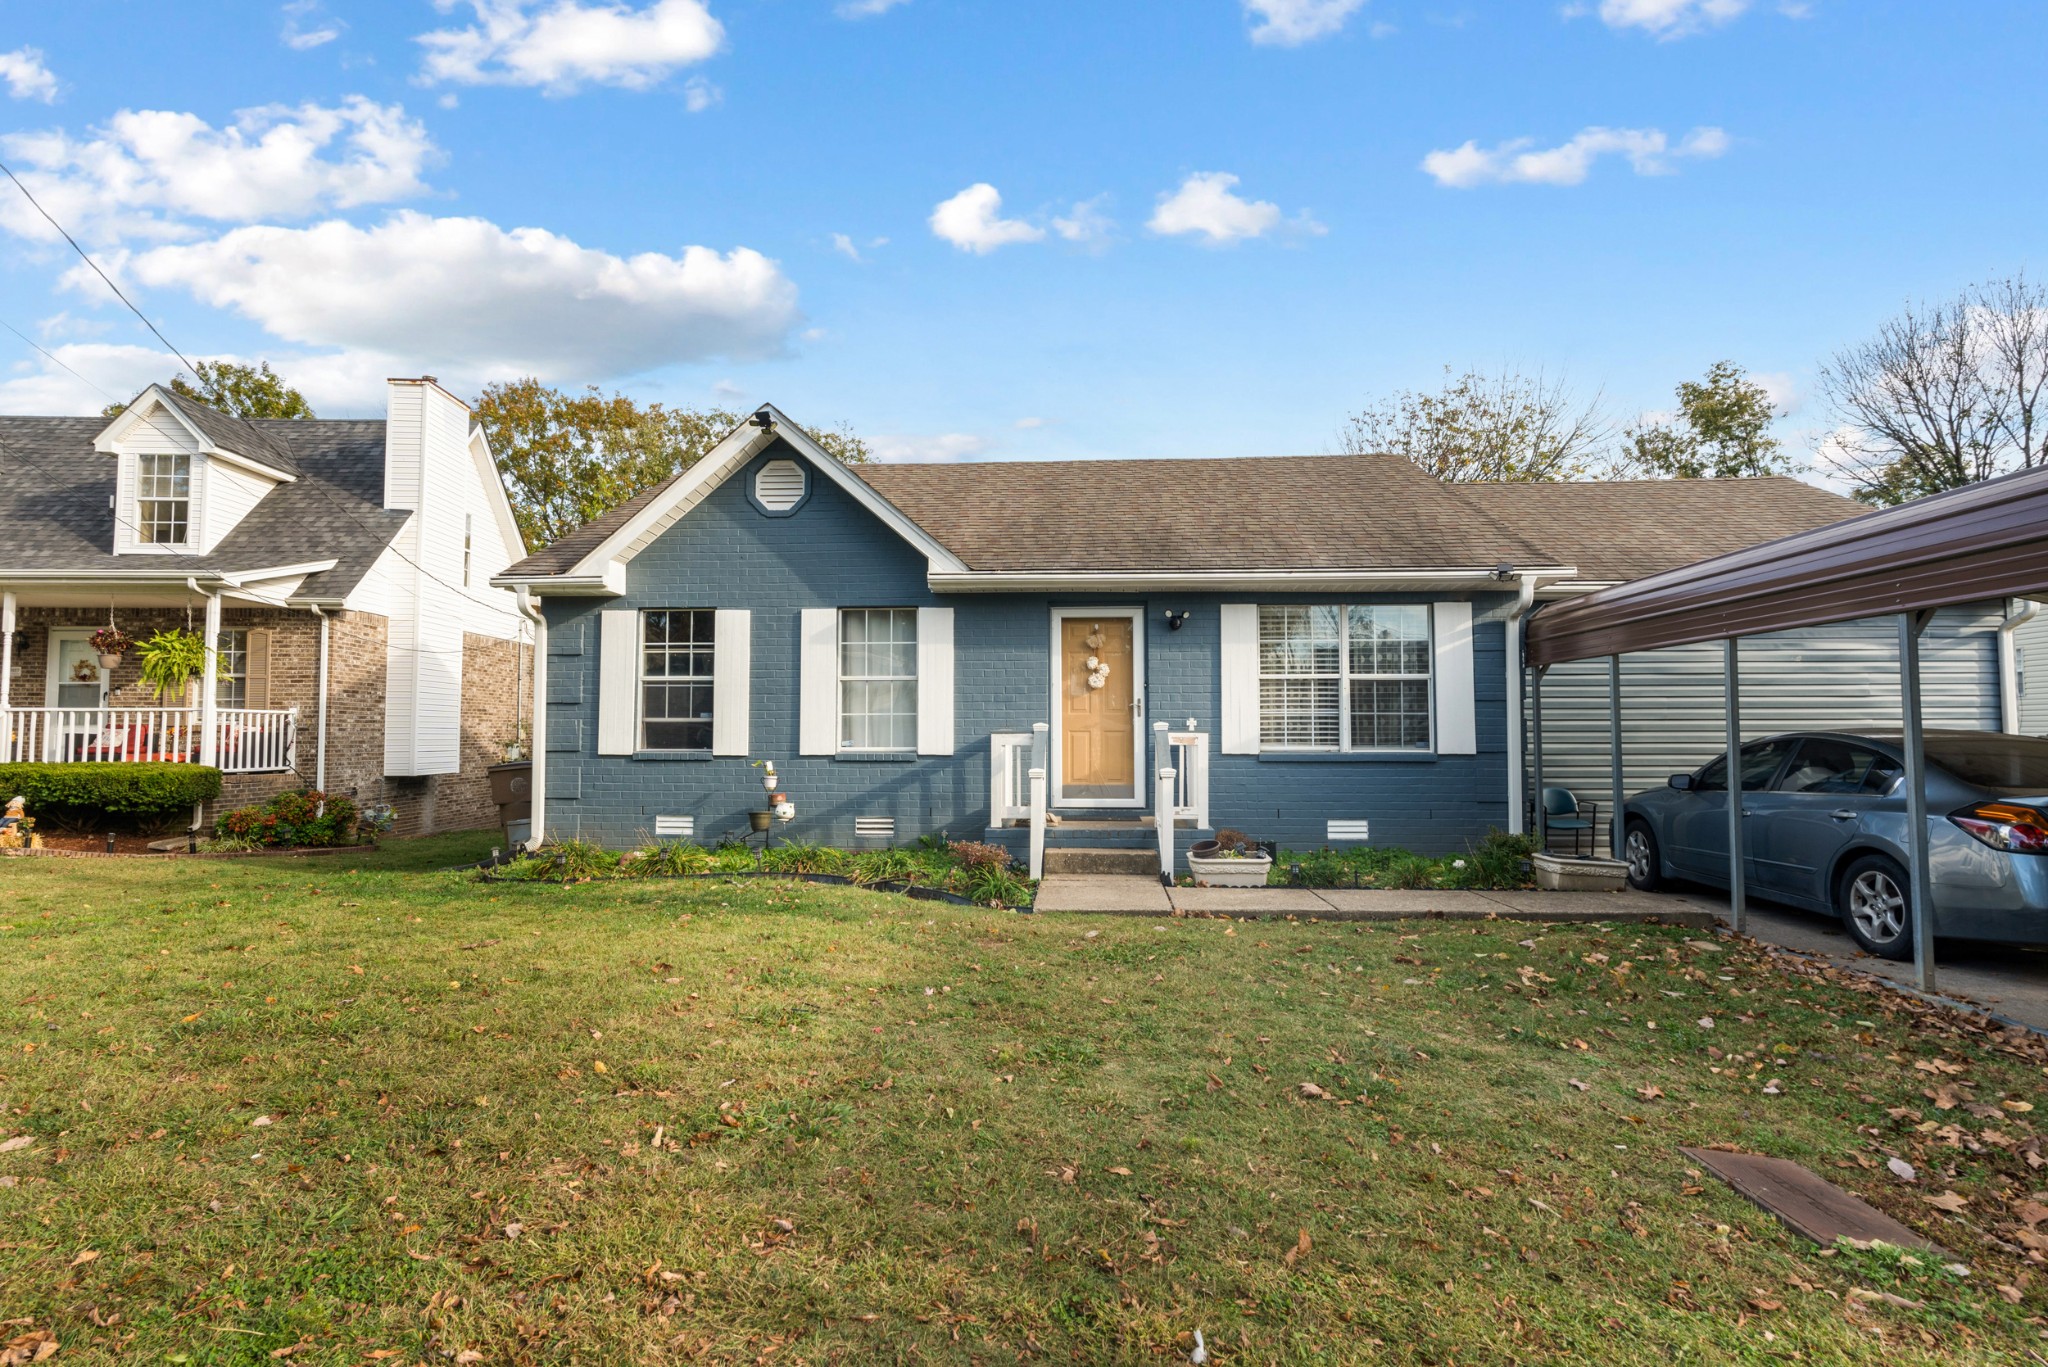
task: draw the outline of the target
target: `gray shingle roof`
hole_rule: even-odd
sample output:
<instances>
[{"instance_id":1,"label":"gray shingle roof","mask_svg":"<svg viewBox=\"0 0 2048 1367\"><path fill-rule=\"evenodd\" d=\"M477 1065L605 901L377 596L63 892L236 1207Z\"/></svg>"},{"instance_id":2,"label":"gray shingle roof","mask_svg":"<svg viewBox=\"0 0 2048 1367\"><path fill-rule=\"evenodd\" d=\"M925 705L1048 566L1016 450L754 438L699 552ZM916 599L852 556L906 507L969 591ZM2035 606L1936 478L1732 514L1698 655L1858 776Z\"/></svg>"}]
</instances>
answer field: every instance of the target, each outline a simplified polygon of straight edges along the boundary
<instances>
[{"instance_id":1,"label":"gray shingle roof","mask_svg":"<svg viewBox=\"0 0 2048 1367\"><path fill-rule=\"evenodd\" d=\"M202 432L211 444L293 475L301 472L287 443L273 438L265 429L273 420L244 420L227 415L194 400L177 395L161 387L158 392L166 402Z\"/></svg>"},{"instance_id":2,"label":"gray shingle roof","mask_svg":"<svg viewBox=\"0 0 2048 1367\"><path fill-rule=\"evenodd\" d=\"M411 515L382 508L386 423L376 420L257 420L247 425L183 399L180 412L210 414L239 434L242 446L229 448L267 463L284 464L298 479L274 488L210 554L163 558L190 571L238 572L333 558L337 567L307 579L298 596L338 599L357 584ZM93 449L93 440L107 425L103 418L0 416L0 576L11 570L131 571L156 567L112 554L115 461ZM208 432L209 439L228 447L227 435Z\"/></svg>"},{"instance_id":3,"label":"gray shingle roof","mask_svg":"<svg viewBox=\"0 0 2048 1367\"><path fill-rule=\"evenodd\" d=\"M1396 455L859 465L849 469L975 571L1254 570L1576 566L1581 580L1631 579L1856 515L1864 505L1792 479L1446 485ZM563 574L676 480L647 490L508 569L514 579Z\"/></svg>"},{"instance_id":4,"label":"gray shingle roof","mask_svg":"<svg viewBox=\"0 0 2048 1367\"><path fill-rule=\"evenodd\" d=\"M1593 483L1479 483L1448 486L1468 503L1577 567L1582 580L1620 583L1870 512L1869 506L1785 476L1746 479L1613 481Z\"/></svg>"}]
</instances>

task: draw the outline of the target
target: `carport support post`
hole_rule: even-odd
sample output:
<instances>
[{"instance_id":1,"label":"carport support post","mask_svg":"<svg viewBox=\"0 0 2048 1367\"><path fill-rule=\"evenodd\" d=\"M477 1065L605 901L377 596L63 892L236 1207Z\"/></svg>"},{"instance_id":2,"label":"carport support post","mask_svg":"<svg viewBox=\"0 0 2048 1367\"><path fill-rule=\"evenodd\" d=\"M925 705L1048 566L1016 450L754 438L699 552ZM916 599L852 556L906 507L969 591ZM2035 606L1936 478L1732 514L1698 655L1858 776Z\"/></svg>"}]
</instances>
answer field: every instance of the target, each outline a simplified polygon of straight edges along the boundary
<instances>
[{"instance_id":1,"label":"carport support post","mask_svg":"<svg viewBox=\"0 0 2048 1367\"><path fill-rule=\"evenodd\" d=\"M1532 788L1534 797L1535 829L1539 853L1548 853L1547 805L1544 800L1544 776L1542 682L1548 668L1539 666L1531 671L1531 696Z\"/></svg>"},{"instance_id":2,"label":"carport support post","mask_svg":"<svg viewBox=\"0 0 2048 1367\"><path fill-rule=\"evenodd\" d=\"M1900 675L1908 813L1906 848L1909 863L1910 899L1916 985L1922 992L1935 992L1933 897L1925 784L1923 705L1919 665L1920 637L1930 614L1902 613L1898 619Z\"/></svg>"},{"instance_id":3,"label":"carport support post","mask_svg":"<svg viewBox=\"0 0 2048 1367\"><path fill-rule=\"evenodd\" d=\"M1744 931L1746 916L1745 850L1743 837L1742 784L1740 744L1739 641L1731 636L1724 643L1724 680L1726 700L1726 784L1730 862L1730 891L1731 925L1736 933Z\"/></svg>"},{"instance_id":4,"label":"carport support post","mask_svg":"<svg viewBox=\"0 0 2048 1367\"><path fill-rule=\"evenodd\" d=\"M1611 856L1618 861L1625 858L1622 812L1624 801L1624 766L1621 700L1621 656L1616 654L1609 657L1611 779L1610 836Z\"/></svg>"}]
</instances>

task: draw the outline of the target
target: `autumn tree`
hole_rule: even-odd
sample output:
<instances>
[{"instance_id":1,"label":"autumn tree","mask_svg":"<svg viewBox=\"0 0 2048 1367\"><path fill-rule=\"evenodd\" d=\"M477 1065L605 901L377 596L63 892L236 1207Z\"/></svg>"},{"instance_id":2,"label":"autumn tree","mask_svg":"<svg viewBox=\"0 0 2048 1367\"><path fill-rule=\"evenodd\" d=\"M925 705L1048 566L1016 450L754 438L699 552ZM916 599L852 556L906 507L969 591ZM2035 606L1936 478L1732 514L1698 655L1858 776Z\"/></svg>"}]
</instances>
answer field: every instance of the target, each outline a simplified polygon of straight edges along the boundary
<instances>
[{"instance_id":1,"label":"autumn tree","mask_svg":"<svg viewBox=\"0 0 2048 1367\"><path fill-rule=\"evenodd\" d=\"M1880 504L1893 504L2048 462L2048 291L2020 276L1969 288L1950 301L1910 306L1884 324L1873 338L1843 351L1821 369L1821 386L1841 425L1823 451L1823 460L1854 483L1858 497Z\"/></svg>"},{"instance_id":2,"label":"autumn tree","mask_svg":"<svg viewBox=\"0 0 2048 1367\"><path fill-rule=\"evenodd\" d=\"M646 490L691 467L745 419L743 415L724 409L671 408L659 403L640 404L622 394L605 395L594 385L580 392L562 391L531 377L486 386L473 411L489 442L527 547L537 549ZM809 433L828 453L847 463L862 463L870 456L866 443L846 428Z\"/></svg>"},{"instance_id":3,"label":"autumn tree","mask_svg":"<svg viewBox=\"0 0 2048 1367\"><path fill-rule=\"evenodd\" d=\"M1503 370L1493 376L1473 371L1454 376L1446 366L1443 385L1433 391L1399 390L1349 417L1339 434L1340 447L1345 452L1399 454L1444 481L1559 481L1601 477L1608 472L1610 426L1601 414L1598 397L1581 405L1563 383Z\"/></svg>"},{"instance_id":4,"label":"autumn tree","mask_svg":"<svg viewBox=\"0 0 2048 1367\"><path fill-rule=\"evenodd\" d=\"M1669 420L1644 420L1624 432L1621 465L1631 473L1658 478L1733 478L1792 473L1793 465L1770 430L1777 413L1767 391L1733 361L1715 362L1702 380L1683 382L1676 387L1678 413Z\"/></svg>"},{"instance_id":5,"label":"autumn tree","mask_svg":"<svg viewBox=\"0 0 2048 1367\"><path fill-rule=\"evenodd\" d=\"M230 361L195 361L196 378L179 372L168 385L173 394L192 399L236 418L313 419L316 415L304 396L274 372L266 361L251 366ZM114 403L102 410L102 417L112 418L126 409L126 403Z\"/></svg>"}]
</instances>

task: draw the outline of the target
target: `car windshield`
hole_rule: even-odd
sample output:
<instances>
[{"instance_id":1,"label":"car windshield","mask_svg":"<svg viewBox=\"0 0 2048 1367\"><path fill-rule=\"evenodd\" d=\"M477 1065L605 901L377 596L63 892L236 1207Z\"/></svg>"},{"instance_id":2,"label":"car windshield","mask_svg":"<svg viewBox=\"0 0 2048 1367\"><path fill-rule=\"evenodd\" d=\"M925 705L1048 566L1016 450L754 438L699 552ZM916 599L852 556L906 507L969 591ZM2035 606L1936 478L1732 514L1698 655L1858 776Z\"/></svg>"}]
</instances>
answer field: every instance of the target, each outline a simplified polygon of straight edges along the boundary
<instances>
[{"instance_id":1,"label":"car windshield","mask_svg":"<svg viewBox=\"0 0 2048 1367\"><path fill-rule=\"evenodd\" d=\"M1926 737L1925 750L1928 760L1968 784L2016 796L2048 793L2048 740L1991 733L1965 736L1947 735Z\"/></svg>"}]
</instances>

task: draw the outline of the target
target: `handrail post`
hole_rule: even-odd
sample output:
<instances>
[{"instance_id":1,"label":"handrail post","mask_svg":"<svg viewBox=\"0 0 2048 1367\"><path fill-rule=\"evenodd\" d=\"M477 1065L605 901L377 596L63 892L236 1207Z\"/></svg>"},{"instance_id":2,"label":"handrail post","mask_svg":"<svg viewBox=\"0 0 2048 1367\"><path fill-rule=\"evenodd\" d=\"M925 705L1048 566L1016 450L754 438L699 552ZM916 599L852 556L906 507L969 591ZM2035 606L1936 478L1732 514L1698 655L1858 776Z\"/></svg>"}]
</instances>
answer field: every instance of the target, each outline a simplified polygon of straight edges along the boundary
<instances>
[{"instance_id":1,"label":"handrail post","mask_svg":"<svg viewBox=\"0 0 2048 1367\"><path fill-rule=\"evenodd\" d=\"M1936 971L1934 959L1934 906L1925 771L1923 697L1920 669L1920 637L1928 619L1926 614L1902 613L1898 618L1899 651L1907 816L1908 893L1916 987L1925 993L1936 991Z\"/></svg>"},{"instance_id":2,"label":"handrail post","mask_svg":"<svg viewBox=\"0 0 2048 1367\"><path fill-rule=\"evenodd\" d=\"M1173 800L1176 771L1170 764L1156 770L1155 791L1155 824L1157 832L1162 880L1171 885L1176 871L1174 804Z\"/></svg>"},{"instance_id":3,"label":"handrail post","mask_svg":"<svg viewBox=\"0 0 2048 1367\"><path fill-rule=\"evenodd\" d=\"M1037 880L1043 876L1046 818L1046 771L1041 767L1034 766L1028 771L1030 824L1029 833L1028 873L1030 878Z\"/></svg>"},{"instance_id":4,"label":"handrail post","mask_svg":"<svg viewBox=\"0 0 2048 1367\"><path fill-rule=\"evenodd\" d=\"M1724 642L1724 681L1727 741L1725 784L1730 868L1731 928L1738 934L1744 932L1747 912L1746 862L1742 808L1743 775L1741 771L1740 724L1739 638L1731 636Z\"/></svg>"}]
</instances>

